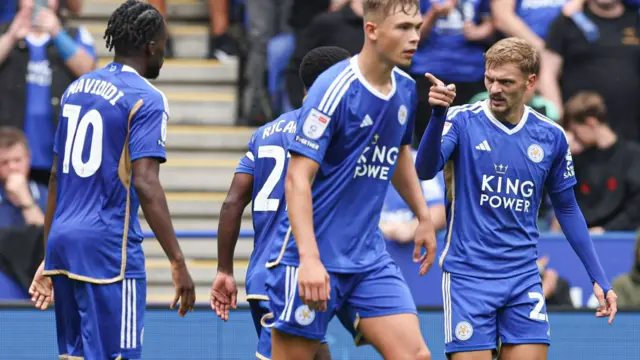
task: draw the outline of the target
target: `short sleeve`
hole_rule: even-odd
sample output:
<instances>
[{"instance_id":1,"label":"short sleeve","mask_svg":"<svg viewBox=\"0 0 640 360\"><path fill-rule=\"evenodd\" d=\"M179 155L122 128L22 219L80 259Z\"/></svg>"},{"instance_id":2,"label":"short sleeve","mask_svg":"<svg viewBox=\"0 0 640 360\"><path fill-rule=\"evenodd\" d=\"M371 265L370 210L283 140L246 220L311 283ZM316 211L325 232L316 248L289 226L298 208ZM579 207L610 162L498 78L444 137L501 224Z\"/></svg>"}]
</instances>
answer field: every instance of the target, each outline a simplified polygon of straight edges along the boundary
<instances>
[{"instance_id":1,"label":"short sleeve","mask_svg":"<svg viewBox=\"0 0 640 360\"><path fill-rule=\"evenodd\" d=\"M167 128L169 117L168 111L165 111L164 104L157 101L144 102L143 104L134 115L130 125L130 133L129 146L131 162L143 158L157 158L162 162L166 162L166 148Z\"/></svg>"},{"instance_id":2,"label":"short sleeve","mask_svg":"<svg viewBox=\"0 0 640 360\"><path fill-rule=\"evenodd\" d=\"M62 121L59 121L57 126L55 135L54 137L53 152L55 155L59 155L58 149L59 149L60 140L59 139L61 135L61 131Z\"/></svg>"},{"instance_id":3,"label":"short sleeve","mask_svg":"<svg viewBox=\"0 0 640 360\"><path fill-rule=\"evenodd\" d=\"M549 27L545 41L545 45L547 49L557 54L561 55L564 53L563 49L564 39L564 35L566 31L567 18L562 15L558 15Z\"/></svg>"},{"instance_id":4,"label":"short sleeve","mask_svg":"<svg viewBox=\"0 0 640 360\"><path fill-rule=\"evenodd\" d=\"M256 155L255 146L255 142L257 134L262 129L260 129L254 133L249 141L248 146L248 150L244 156L241 159L234 173L245 173L253 176L255 169L255 159Z\"/></svg>"},{"instance_id":5,"label":"short sleeve","mask_svg":"<svg viewBox=\"0 0 640 360\"><path fill-rule=\"evenodd\" d=\"M77 29L77 33L76 40L79 45L94 59L94 62L98 58L96 49L95 48L95 41L93 37L86 27L80 25Z\"/></svg>"},{"instance_id":6,"label":"short sleeve","mask_svg":"<svg viewBox=\"0 0 640 360\"><path fill-rule=\"evenodd\" d=\"M415 87L415 83L413 83L413 89L411 99L411 103L408 110L408 117L407 126L402 141L401 145L408 145L412 144L414 129L415 120L417 109L417 91Z\"/></svg>"},{"instance_id":7,"label":"short sleeve","mask_svg":"<svg viewBox=\"0 0 640 360\"><path fill-rule=\"evenodd\" d=\"M313 84L309 90L307 98L302 107L299 115L297 131L293 141L288 148L289 152L295 153L309 158L321 164L334 134L338 130L339 124L339 118L342 110L340 104L343 97L351 82L339 82L337 86L332 86L332 79L327 80L327 76L322 76ZM322 75L329 75L327 72Z\"/></svg>"},{"instance_id":8,"label":"short sleeve","mask_svg":"<svg viewBox=\"0 0 640 360\"><path fill-rule=\"evenodd\" d=\"M561 136L560 143L557 147L558 149L553 164L546 181L546 186L548 193L552 194L561 192L576 185L577 181L575 177L574 165L568 142L567 141L566 136Z\"/></svg>"}]
</instances>

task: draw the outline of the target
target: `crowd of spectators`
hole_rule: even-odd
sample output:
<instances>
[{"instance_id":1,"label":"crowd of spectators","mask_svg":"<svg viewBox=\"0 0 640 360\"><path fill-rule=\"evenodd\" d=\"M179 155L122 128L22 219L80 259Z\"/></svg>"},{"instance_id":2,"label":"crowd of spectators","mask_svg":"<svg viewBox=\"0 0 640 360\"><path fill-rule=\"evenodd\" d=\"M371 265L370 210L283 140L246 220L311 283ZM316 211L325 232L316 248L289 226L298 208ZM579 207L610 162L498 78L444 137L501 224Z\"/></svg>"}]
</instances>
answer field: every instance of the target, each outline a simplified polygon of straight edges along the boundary
<instances>
[{"instance_id":1,"label":"crowd of spectators","mask_svg":"<svg viewBox=\"0 0 640 360\"><path fill-rule=\"evenodd\" d=\"M417 82L419 101L414 139L417 146L426 127L431 111L428 101L429 82L423 76L427 71L458 88L454 106L481 101L488 97L484 84L484 51L501 37L514 36L526 39L542 53L542 63L536 89L527 95L529 106L565 127L572 151L574 170L579 182L575 190L589 227L594 234L609 231L635 231L640 225L640 27L639 0L420 0L420 10L424 17L419 48L408 71ZM49 0L47 7L38 6L33 0L9 0L0 5L0 161L0 243L3 229L26 228L24 236L42 236L31 230L42 225L48 174L52 164L52 147L61 94L73 80L96 67L97 59L93 38L84 27L68 26L67 17L81 13L82 0ZM302 58L311 49L321 46L340 46L355 55L364 44L362 0L207 0L210 29L206 57L224 62L236 58L242 63L240 116L242 124L261 125L283 112L300 106L303 100L302 85L296 73ZM390 252L411 240L416 220L391 187L383 213L381 229L389 241ZM445 227L445 186L441 175L422 185L439 230ZM547 296L561 304L568 302L562 278L547 266L544 256L540 261ZM620 297L640 291L640 264L630 273L615 282ZM543 204L540 214L540 231L560 231L548 204ZM232 35L230 31L237 8L243 9L244 38ZM0 256L0 288L7 272L6 256ZM148 0L166 16L167 0ZM167 58L176 57L172 36L167 45ZM640 305L640 296L633 295L627 305ZM166 18L171 30L171 15ZM640 261L640 249L634 255Z\"/></svg>"}]
</instances>

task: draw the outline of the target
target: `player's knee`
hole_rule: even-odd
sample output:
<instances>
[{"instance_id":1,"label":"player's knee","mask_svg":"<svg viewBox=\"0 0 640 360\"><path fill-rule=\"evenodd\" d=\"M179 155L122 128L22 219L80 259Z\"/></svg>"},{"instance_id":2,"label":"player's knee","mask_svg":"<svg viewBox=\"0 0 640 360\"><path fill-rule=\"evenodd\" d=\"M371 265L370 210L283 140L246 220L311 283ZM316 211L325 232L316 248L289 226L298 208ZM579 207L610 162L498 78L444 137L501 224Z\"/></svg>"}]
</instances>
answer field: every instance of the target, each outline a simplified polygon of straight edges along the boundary
<instances>
[{"instance_id":1,"label":"player's knee","mask_svg":"<svg viewBox=\"0 0 640 360\"><path fill-rule=\"evenodd\" d=\"M315 355L314 360L332 360L328 344L327 343L323 343L319 346L318 350Z\"/></svg>"},{"instance_id":2,"label":"player's knee","mask_svg":"<svg viewBox=\"0 0 640 360\"><path fill-rule=\"evenodd\" d=\"M415 360L431 360L431 354L428 348L425 347L418 350L415 355L412 359Z\"/></svg>"}]
</instances>

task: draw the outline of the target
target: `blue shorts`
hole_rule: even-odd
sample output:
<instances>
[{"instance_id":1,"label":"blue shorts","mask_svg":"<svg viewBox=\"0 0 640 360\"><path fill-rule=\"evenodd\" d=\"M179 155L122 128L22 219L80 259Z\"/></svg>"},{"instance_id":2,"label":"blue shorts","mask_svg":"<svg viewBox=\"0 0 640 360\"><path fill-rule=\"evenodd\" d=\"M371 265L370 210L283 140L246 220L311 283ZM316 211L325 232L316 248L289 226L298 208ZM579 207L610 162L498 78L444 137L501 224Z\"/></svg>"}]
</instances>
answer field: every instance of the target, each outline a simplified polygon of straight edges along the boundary
<instances>
[{"instance_id":1,"label":"blue shorts","mask_svg":"<svg viewBox=\"0 0 640 360\"><path fill-rule=\"evenodd\" d=\"M274 315L274 327L279 331L314 340L322 340L326 333L330 320L337 314L341 322L352 334L357 345L362 338L357 331L357 323L360 318L365 318L407 313L417 314L416 307L409 289L404 280L399 268L392 262L387 262L378 267L362 273L355 274L329 273L331 285L331 297L328 303L327 311L323 312L312 311L300 300L298 289L298 268L293 266L279 265L270 269L266 283L267 293L270 299L269 306Z\"/></svg>"},{"instance_id":2,"label":"blue shorts","mask_svg":"<svg viewBox=\"0 0 640 360\"><path fill-rule=\"evenodd\" d=\"M502 344L550 344L550 328L539 274L535 272L504 279L484 279L443 272L442 286L444 310L445 352L450 353L497 349L499 340Z\"/></svg>"},{"instance_id":3,"label":"blue shorts","mask_svg":"<svg viewBox=\"0 0 640 360\"><path fill-rule=\"evenodd\" d=\"M62 275L52 276L55 299L55 311L58 346L61 359L72 358L83 358L87 360L140 359L143 339L144 315L146 300L146 282L145 278L135 279L130 279L110 284L95 284L74 280Z\"/></svg>"},{"instance_id":4,"label":"blue shorts","mask_svg":"<svg viewBox=\"0 0 640 360\"><path fill-rule=\"evenodd\" d=\"M271 357L271 331L273 315L268 306L268 300L248 299L253 322L259 339L256 353L256 357L261 360L269 360ZM353 320L347 320L348 318L339 317L342 322L343 320L343 324L352 334L356 332L353 327ZM326 343L326 339L322 339L321 343Z\"/></svg>"}]
</instances>

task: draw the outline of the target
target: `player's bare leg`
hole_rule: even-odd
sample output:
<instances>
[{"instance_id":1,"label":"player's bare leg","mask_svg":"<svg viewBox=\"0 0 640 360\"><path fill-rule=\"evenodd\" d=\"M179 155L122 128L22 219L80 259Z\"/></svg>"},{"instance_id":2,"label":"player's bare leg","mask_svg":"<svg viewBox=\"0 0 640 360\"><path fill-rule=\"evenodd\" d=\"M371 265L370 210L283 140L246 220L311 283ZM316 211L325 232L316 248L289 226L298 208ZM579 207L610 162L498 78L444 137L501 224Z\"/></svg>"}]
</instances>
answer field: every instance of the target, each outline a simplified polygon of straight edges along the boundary
<instances>
[{"instance_id":1,"label":"player's bare leg","mask_svg":"<svg viewBox=\"0 0 640 360\"><path fill-rule=\"evenodd\" d=\"M431 354L424 340L420 330L418 317L414 314L399 314L395 315L367 318L361 318L358 324L358 329L363 335L367 342L374 346L381 355L387 360L431 360Z\"/></svg>"},{"instance_id":2,"label":"player's bare leg","mask_svg":"<svg viewBox=\"0 0 640 360\"><path fill-rule=\"evenodd\" d=\"M272 328L272 360L313 360L320 347L320 341L308 339L301 337L285 333Z\"/></svg>"},{"instance_id":3,"label":"player's bare leg","mask_svg":"<svg viewBox=\"0 0 640 360\"><path fill-rule=\"evenodd\" d=\"M479 351L461 352L449 354L448 357L449 360L493 360L492 350L481 350Z\"/></svg>"},{"instance_id":4,"label":"player's bare leg","mask_svg":"<svg viewBox=\"0 0 640 360\"><path fill-rule=\"evenodd\" d=\"M510 344L503 344L500 353L499 360L546 360L548 353L548 345L544 344L520 344L516 345Z\"/></svg>"},{"instance_id":5,"label":"player's bare leg","mask_svg":"<svg viewBox=\"0 0 640 360\"><path fill-rule=\"evenodd\" d=\"M314 360L332 360L328 344L326 343L321 343L319 347L317 352L314 358Z\"/></svg>"}]
</instances>

